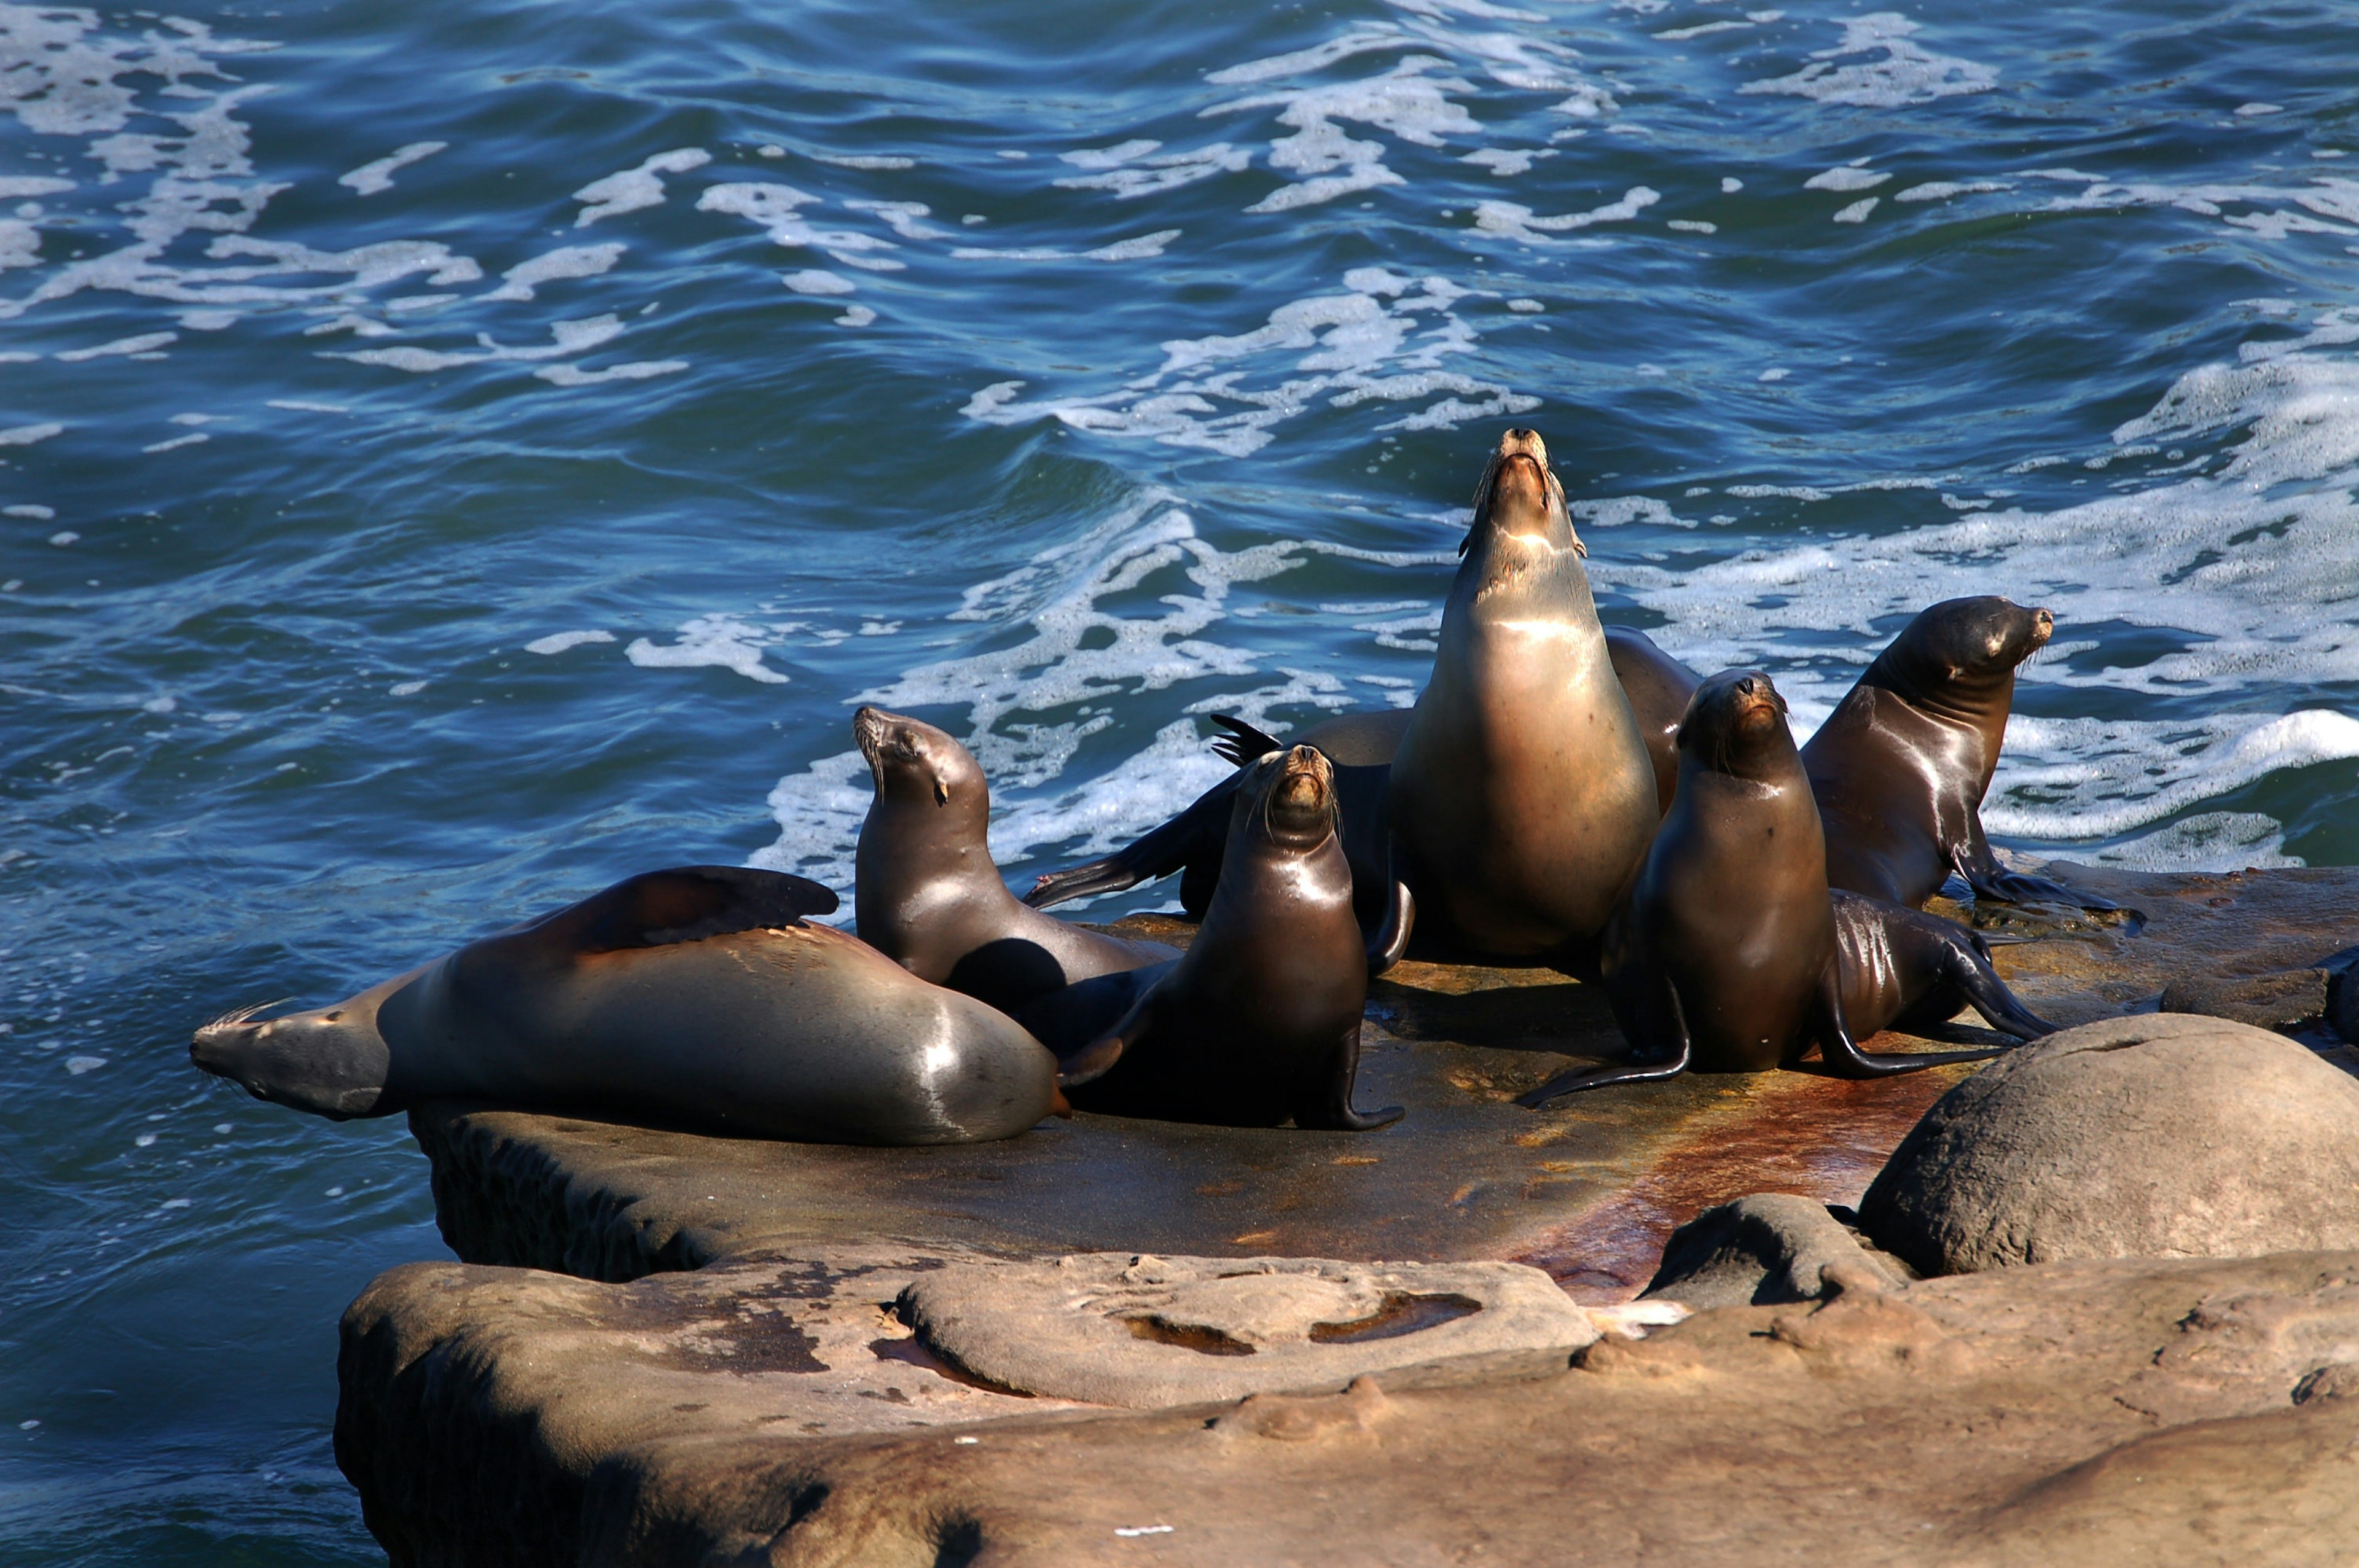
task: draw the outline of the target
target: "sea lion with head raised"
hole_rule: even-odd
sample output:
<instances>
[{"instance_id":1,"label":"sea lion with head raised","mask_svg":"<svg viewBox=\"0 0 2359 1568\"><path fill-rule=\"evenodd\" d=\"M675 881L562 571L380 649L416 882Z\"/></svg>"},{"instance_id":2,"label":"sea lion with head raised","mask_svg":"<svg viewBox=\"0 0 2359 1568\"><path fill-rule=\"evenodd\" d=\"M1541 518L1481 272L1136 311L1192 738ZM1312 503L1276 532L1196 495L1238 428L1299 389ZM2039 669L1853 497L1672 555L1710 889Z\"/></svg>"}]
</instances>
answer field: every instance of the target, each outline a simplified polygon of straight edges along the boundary
<instances>
[{"instance_id":1,"label":"sea lion with head raised","mask_svg":"<svg viewBox=\"0 0 2359 1568\"><path fill-rule=\"evenodd\" d=\"M1353 912L1351 871L1340 841L1332 766L1320 752L1301 745L1249 763L1233 806L1229 839L1218 886L1188 953L1168 967L1102 978L1027 1009L1021 1017L1063 1057L1060 1083L1080 1109L1240 1126L1275 1126L1291 1118L1297 1128L1359 1130L1384 1125L1403 1114L1398 1107L1364 1114L1352 1107L1367 984L1366 946ZM1404 942L1411 911L1407 891L1396 888L1386 942Z\"/></svg>"},{"instance_id":2,"label":"sea lion with head raised","mask_svg":"<svg viewBox=\"0 0 2359 1568\"><path fill-rule=\"evenodd\" d=\"M947 732L914 719L863 706L853 719L854 735L875 779L875 798L861 827L856 851L855 920L861 937L922 979L962 991L1011 1013L1036 998L1082 979L1175 959L1179 950L1159 943L1127 941L1078 927L1027 907L1009 892L988 855L989 785L971 752Z\"/></svg>"},{"instance_id":3,"label":"sea lion with head raised","mask_svg":"<svg viewBox=\"0 0 2359 1568\"><path fill-rule=\"evenodd\" d=\"M2110 901L2004 868L1990 849L1979 815L2000 755L2018 667L2050 639L2054 621L2046 608L2024 609L1999 596L1984 596L1937 602L1916 616L1874 662L1800 752L1823 819L1830 884L1910 908L1919 908L1954 871L1979 897L2004 903L2053 902L2103 911L2116 907Z\"/></svg>"},{"instance_id":4,"label":"sea lion with head raised","mask_svg":"<svg viewBox=\"0 0 2359 1568\"><path fill-rule=\"evenodd\" d=\"M1897 1019L1945 1019L1969 1000L1999 1028L2032 1036L2050 1030L2006 991L1978 939L1944 921L1854 895L1830 895L1818 813L1775 686L1759 671L1730 670L1707 678L1696 691L1678 736L1681 760L1677 798L1605 936L1600 965L1610 1004L1637 1058L1628 1063L1564 1073L1518 1100L1527 1106L1605 1084L1667 1079L1683 1071L1754 1072L1795 1064L1815 1042L1829 1070L1842 1076L1874 1077L1996 1054L1992 1049L1902 1054L1867 1054L1855 1044Z\"/></svg>"},{"instance_id":5,"label":"sea lion with head raised","mask_svg":"<svg viewBox=\"0 0 2359 1568\"><path fill-rule=\"evenodd\" d=\"M332 1007L259 1021L246 1009L197 1030L190 1052L195 1064L263 1098L337 1119L390 1115L432 1098L482 1099L538 1110L584 1112L720 1133L829 1142L926 1145L1013 1137L1061 1108L1052 1055L1009 1018L973 999L919 980L853 935L803 919L837 907L832 892L799 877L732 867L701 866L645 873L533 922L486 937Z\"/></svg>"},{"instance_id":6,"label":"sea lion with head raised","mask_svg":"<svg viewBox=\"0 0 2359 1568\"><path fill-rule=\"evenodd\" d=\"M1580 974L1594 964L1596 938L1643 859L1659 819L1654 769L1629 700L1615 675L1560 484L1538 434L1519 427L1504 434L1479 486L1461 567L1445 604L1432 675L1413 710L1390 769L1387 816L1422 928L1468 956L1560 964Z\"/></svg>"}]
</instances>

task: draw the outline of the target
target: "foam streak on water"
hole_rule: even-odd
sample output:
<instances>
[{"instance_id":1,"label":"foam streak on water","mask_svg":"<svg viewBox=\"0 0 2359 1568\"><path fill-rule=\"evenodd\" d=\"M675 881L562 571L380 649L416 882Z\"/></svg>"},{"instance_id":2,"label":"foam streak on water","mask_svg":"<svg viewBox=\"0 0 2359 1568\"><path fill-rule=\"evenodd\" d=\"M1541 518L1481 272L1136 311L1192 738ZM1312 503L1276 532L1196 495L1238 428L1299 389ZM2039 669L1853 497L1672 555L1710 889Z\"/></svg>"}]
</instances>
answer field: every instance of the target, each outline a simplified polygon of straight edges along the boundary
<instances>
[{"instance_id":1,"label":"foam streak on water","mask_svg":"<svg viewBox=\"0 0 2359 1568\"><path fill-rule=\"evenodd\" d=\"M993 849L1013 881L1124 843L1223 774L1202 739L1214 712L1287 734L1329 712L1415 700L1484 453L1509 421L1541 429L1565 479L1603 612L1700 666L1767 665L1808 731L1910 613L1942 596L2000 591L2057 612L2056 643L2026 670L1986 821L2009 847L2158 867L2359 861L2359 145L2347 124L2349 17L2339 5L1750 9L1694 0L1349 0L1340 8L905 5L886 29L855 10L478 4L123 13L0 2L0 1094L12 1261L0 1268L0 1557L34 1563L376 1561L328 1451L335 1314L377 1269L440 1252L419 1160L397 1124L305 1122L193 1077L184 1046L194 1022L268 997L321 1002L651 865L753 860L849 886L867 784L846 722L860 701L914 710L967 738L994 779Z\"/></svg>"}]
</instances>

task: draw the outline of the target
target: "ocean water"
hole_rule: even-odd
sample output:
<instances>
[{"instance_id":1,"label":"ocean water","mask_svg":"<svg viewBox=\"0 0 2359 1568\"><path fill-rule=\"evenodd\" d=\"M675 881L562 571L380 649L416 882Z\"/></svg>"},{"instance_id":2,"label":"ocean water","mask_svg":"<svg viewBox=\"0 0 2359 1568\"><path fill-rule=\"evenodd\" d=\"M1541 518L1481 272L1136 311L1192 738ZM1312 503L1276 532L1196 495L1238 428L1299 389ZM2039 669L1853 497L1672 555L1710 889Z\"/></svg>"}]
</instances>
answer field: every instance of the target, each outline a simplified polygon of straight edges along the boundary
<instances>
[{"instance_id":1,"label":"ocean water","mask_svg":"<svg viewBox=\"0 0 2359 1568\"><path fill-rule=\"evenodd\" d=\"M1983 591L2052 607L2059 634L2026 676L1986 821L2003 843L2157 868L2359 861L2359 126L2349 8L2322 3L1919 5L1344 0L1335 4L749 5L732 0L78 8L0 4L0 1556L17 1563L331 1563L379 1558L330 1454L336 1314L376 1271L439 1256L423 1163L397 1121L331 1125L253 1102L187 1065L190 1027L239 1003L331 1000L487 930L658 864L750 860L849 885L866 786L847 724L860 700L916 711L968 738L998 791L994 849L1014 881L1116 845L1218 778L1201 716L1231 710L1274 730L1415 697L1481 457L1508 422L1541 430L1574 501L1603 611L1699 666L1766 665L1808 731L1916 608Z\"/></svg>"}]
</instances>

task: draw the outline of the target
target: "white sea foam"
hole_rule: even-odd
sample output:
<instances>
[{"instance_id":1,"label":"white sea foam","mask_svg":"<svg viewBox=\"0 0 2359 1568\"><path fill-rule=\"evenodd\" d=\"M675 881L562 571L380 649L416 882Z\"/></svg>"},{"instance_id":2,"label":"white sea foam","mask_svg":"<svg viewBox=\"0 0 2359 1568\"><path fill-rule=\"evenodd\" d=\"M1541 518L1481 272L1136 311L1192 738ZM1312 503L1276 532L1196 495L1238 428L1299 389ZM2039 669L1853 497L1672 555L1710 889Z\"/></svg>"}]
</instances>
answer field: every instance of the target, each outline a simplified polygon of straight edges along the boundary
<instances>
[{"instance_id":1,"label":"white sea foam","mask_svg":"<svg viewBox=\"0 0 2359 1568\"><path fill-rule=\"evenodd\" d=\"M688 173L711 162L711 154L701 148L688 147L650 156L634 168L607 176L573 192L575 199L587 203L575 220L575 227L584 227L605 219L662 204L667 195L662 175Z\"/></svg>"},{"instance_id":2,"label":"white sea foam","mask_svg":"<svg viewBox=\"0 0 2359 1568\"><path fill-rule=\"evenodd\" d=\"M1445 368L1449 358L1473 351L1475 330L1451 308L1468 292L1440 276L1413 279L1374 266L1347 271L1343 293L1314 296L1279 307L1262 327L1241 334L1166 341L1162 367L1106 394L1024 400L1024 381L998 382L973 394L961 412L984 423L1011 425L1050 416L1079 429L1243 456L1268 443L1272 427L1308 410L1320 398L1341 407L1373 400L1405 402L1448 395L1412 416L1379 428L1440 428L1484 415L1524 411L1538 405L1529 395Z\"/></svg>"},{"instance_id":3,"label":"white sea foam","mask_svg":"<svg viewBox=\"0 0 2359 1568\"><path fill-rule=\"evenodd\" d=\"M1909 187L1895 194L1896 202L1910 203L1951 199L1962 195L1988 193L2013 189L2013 184L2005 181L1977 180L1969 182L1930 181Z\"/></svg>"},{"instance_id":4,"label":"white sea foam","mask_svg":"<svg viewBox=\"0 0 2359 1568\"><path fill-rule=\"evenodd\" d=\"M1997 83L1991 68L1962 59L1933 54L1911 40L1919 27L1897 12L1880 12L1842 21L1843 38L1833 49L1812 52L1810 63L1790 76L1746 82L1737 90L1745 94L1789 94L1825 103L1886 108L1926 103L1941 97L1990 92ZM1833 62L1856 56L1876 57L1838 65Z\"/></svg>"},{"instance_id":5,"label":"white sea foam","mask_svg":"<svg viewBox=\"0 0 2359 1568\"><path fill-rule=\"evenodd\" d=\"M625 652L632 665L647 668L689 668L712 666L728 669L763 684L787 684L789 677L763 663L763 651L774 638L772 633L731 615L717 613L696 617L679 626L677 642L661 645L643 637L633 640Z\"/></svg>"},{"instance_id":6,"label":"white sea foam","mask_svg":"<svg viewBox=\"0 0 2359 1568\"><path fill-rule=\"evenodd\" d=\"M90 347L58 352L54 357L62 362L78 362L103 357L125 356L150 352L178 341L178 332L161 331L116 340Z\"/></svg>"},{"instance_id":7,"label":"white sea foam","mask_svg":"<svg viewBox=\"0 0 2359 1568\"><path fill-rule=\"evenodd\" d=\"M553 655L581 645L613 643L617 640L612 633L603 630L583 630L549 634L524 644L524 651L541 655Z\"/></svg>"},{"instance_id":8,"label":"white sea foam","mask_svg":"<svg viewBox=\"0 0 2359 1568\"><path fill-rule=\"evenodd\" d=\"M699 198L698 210L734 213L762 225L772 243L789 249L818 249L842 265L871 271L905 270L906 263L884 254L899 248L895 243L880 236L850 230L815 228L799 217L800 208L821 202L822 199L791 187L770 182L732 182L709 186ZM902 210L893 214L908 225L912 215Z\"/></svg>"},{"instance_id":9,"label":"white sea foam","mask_svg":"<svg viewBox=\"0 0 2359 1568\"><path fill-rule=\"evenodd\" d=\"M65 427L55 423L42 423L0 428L0 447L28 445L55 437L62 432Z\"/></svg>"},{"instance_id":10,"label":"white sea foam","mask_svg":"<svg viewBox=\"0 0 2359 1568\"><path fill-rule=\"evenodd\" d=\"M639 381L679 373L690 368L689 362L676 360L623 362L594 371L585 371L575 365L560 363L543 367L533 373L538 378L561 387L573 387L621 381Z\"/></svg>"},{"instance_id":11,"label":"white sea foam","mask_svg":"<svg viewBox=\"0 0 2359 1568\"><path fill-rule=\"evenodd\" d=\"M1094 172L1056 178L1050 182L1060 188L1107 190L1120 200L1158 194L1222 174L1241 171L1250 166L1251 153L1223 141L1189 151L1147 157L1163 144L1152 141L1134 141L1110 149L1087 149L1061 155L1065 161Z\"/></svg>"},{"instance_id":12,"label":"white sea foam","mask_svg":"<svg viewBox=\"0 0 2359 1568\"><path fill-rule=\"evenodd\" d=\"M853 282L838 274L823 269L806 269L781 276L781 283L793 293L808 296L841 296L855 292L856 287Z\"/></svg>"},{"instance_id":13,"label":"white sea foam","mask_svg":"<svg viewBox=\"0 0 2359 1568\"><path fill-rule=\"evenodd\" d=\"M1870 197L1845 206L1833 214L1832 221L1838 223L1856 224L1864 222L1879 203L1880 198Z\"/></svg>"},{"instance_id":14,"label":"white sea foam","mask_svg":"<svg viewBox=\"0 0 2359 1568\"><path fill-rule=\"evenodd\" d=\"M502 287L481 296L485 300L529 300L535 298L538 287L546 283L603 275L613 268L626 248L621 242L556 248L504 272Z\"/></svg>"},{"instance_id":15,"label":"white sea foam","mask_svg":"<svg viewBox=\"0 0 2359 1568\"><path fill-rule=\"evenodd\" d=\"M1871 189L1886 182L1893 178L1889 173L1851 166L1843 166L1828 169L1805 180L1804 189L1840 192L1851 192Z\"/></svg>"},{"instance_id":16,"label":"white sea foam","mask_svg":"<svg viewBox=\"0 0 2359 1568\"><path fill-rule=\"evenodd\" d=\"M423 141L404 146L392 154L353 169L340 177L339 183L352 189L356 194L365 197L393 188L393 173L446 149L449 144L439 141Z\"/></svg>"},{"instance_id":17,"label":"white sea foam","mask_svg":"<svg viewBox=\"0 0 2359 1568\"><path fill-rule=\"evenodd\" d=\"M1162 254L1166 246L1184 231L1171 228L1079 253L1054 247L954 247L950 254L956 259L1041 262L1078 260L1117 262L1152 258Z\"/></svg>"},{"instance_id":18,"label":"white sea foam","mask_svg":"<svg viewBox=\"0 0 2359 1568\"><path fill-rule=\"evenodd\" d=\"M834 324L853 328L861 328L873 324L877 319L877 313L869 307L855 304L848 307L842 313L832 319Z\"/></svg>"},{"instance_id":19,"label":"white sea foam","mask_svg":"<svg viewBox=\"0 0 2359 1568\"><path fill-rule=\"evenodd\" d=\"M1538 216L1530 208L1515 203L1492 200L1479 201L1474 210L1475 227L1480 230L1527 243L1547 243L1553 234L1583 229L1601 223L1627 222L1660 200L1659 193L1645 186L1632 187L1621 199L1586 211L1553 216Z\"/></svg>"}]
</instances>

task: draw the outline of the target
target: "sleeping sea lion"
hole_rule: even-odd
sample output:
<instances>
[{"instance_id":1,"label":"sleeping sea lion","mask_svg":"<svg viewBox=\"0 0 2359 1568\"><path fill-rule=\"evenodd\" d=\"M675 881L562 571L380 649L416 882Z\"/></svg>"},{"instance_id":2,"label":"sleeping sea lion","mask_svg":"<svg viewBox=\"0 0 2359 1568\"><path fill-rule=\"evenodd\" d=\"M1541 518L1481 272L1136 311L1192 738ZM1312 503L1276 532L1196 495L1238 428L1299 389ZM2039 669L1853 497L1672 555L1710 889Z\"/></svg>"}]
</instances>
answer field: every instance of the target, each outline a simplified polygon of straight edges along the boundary
<instances>
[{"instance_id":1,"label":"sleeping sea lion","mask_svg":"<svg viewBox=\"0 0 2359 1568\"><path fill-rule=\"evenodd\" d=\"M1468 956L1560 964L1580 974L1594 964L1596 939L1644 857L1659 819L1654 771L1630 703L1615 676L1564 500L1538 435L1518 427L1504 434L1480 484L1461 568L1445 603L1432 676L1414 708L1390 770L1387 816L1422 926Z\"/></svg>"},{"instance_id":2,"label":"sleeping sea lion","mask_svg":"<svg viewBox=\"0 0 2359 1568\"><path fill-rule=\"evenodd\" d=\"M1179 950L1159 943L1127 941L1074 926L1027 907L1009 892L989 857L989 793L982 770L967 749L949 733L917 719L863 706L852 722L857 742L871 768L875 794L858 837L855 867L855 919L860 936L919 979L959 990L1010 1013L1035 998L1082 979L1177 958Z\"/></svg>"},{"instance_id":3,"label":"sleeping sea lion","mask_svg":"<svg viewBox=\"0 0 2359 1568\"><path fill-rule=\"evenodd\" d=\"M1946 1019L1969 1000L2001 1029L2036 1037L2051 1030L2006 991L1974 935L1931 916L1854 895L1830 896L1818 813L1775 686L1759 671L1727 670L1704 680L1680 729L1680 774L1677 796L1628 897L1616 910L1604 939L1600 968L1617 1022L1638 1054L1636 1062L1564 1073L1518 1100L1534 1108L1563 1094L1614 1083L1665 1079L1684 1071L1751 1072L1793 1065L1815 1041L1829 1069L1839 1076L1868 1078L1996 1054L1992 1049L1898 1054L1864 1053L1854 1043L1901 1017Z\"/></svg>"},{"instance_id":4,"label":"sleeping sea lion","mask_svg":"<svg viewBox=\"0 0 2359 1568\"><path fill-rule=\"evenodd\" d=\"M825 1142L926 1144L1010 1138L1060 1108L1054 1057L1011 1020L972 998L920 981L853 935L803 919L836 908L833 893L799 877L731 867L701 866L645 873L528 924L484 938L330 1008L256 1021L248 1008L198 1029L190 1052L195 1064L262 1098L338 1119L394 1114L428 1098L456 1098L661 1122L701 1131Z\"/></svg>"},{"instance_id":5,"label":"sleeping sea lion","mask_svg":"<svg viewBox=\"0 0 2359 1568\"><path fill-rule=\"evenodd\" d=\"M1383 1125L1404 1114L1399 1107L1363 1114L1351 1106L1367 986L1365 944L1353 913L1350 871L1341 844L1332 765L1319 751L1300 746L1249 763L1233 806L1229 841L1218 887L1188 953L1168 967L1102 978L1035 1005L1022 1015L1053 1047L1067 1044L1060 1080L1077 1108L1121 1114L1241 1126L1276 1126L1290 1118L1298 1128L1360 1130ZM1389 941L1404 941L1410 908L1406 890L1396 889Z\"/></svg>"},{"instance_id":6,"label":"sleeping sea lion","mask_svg":"<svg viewBox=\"0 0 2359 1568\"><path fill-rule=\"evenodd\" d=\"M1999 596L1943 600L1920 612L1883 651L1800 752L1822 816L1830 885L1918 909L1955 871L1982 897L2003 903L2049 902L2104 911L2117 907L2110 901L2003 868L1990 849L1978 814L1997 762L2010 711L2017 669L2050 639L2054 621L2046 608L2026 610Z\"/></svg>"}]
</instances>

